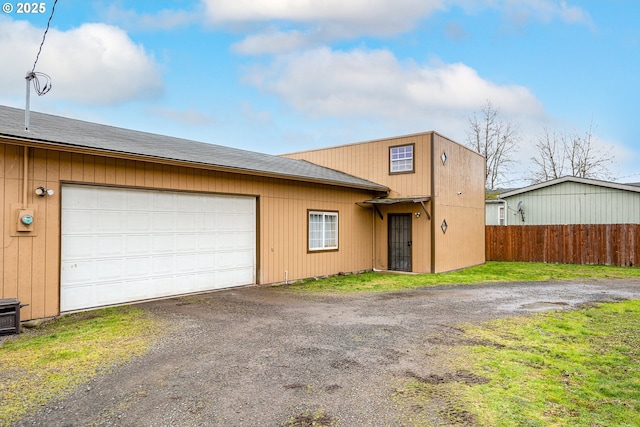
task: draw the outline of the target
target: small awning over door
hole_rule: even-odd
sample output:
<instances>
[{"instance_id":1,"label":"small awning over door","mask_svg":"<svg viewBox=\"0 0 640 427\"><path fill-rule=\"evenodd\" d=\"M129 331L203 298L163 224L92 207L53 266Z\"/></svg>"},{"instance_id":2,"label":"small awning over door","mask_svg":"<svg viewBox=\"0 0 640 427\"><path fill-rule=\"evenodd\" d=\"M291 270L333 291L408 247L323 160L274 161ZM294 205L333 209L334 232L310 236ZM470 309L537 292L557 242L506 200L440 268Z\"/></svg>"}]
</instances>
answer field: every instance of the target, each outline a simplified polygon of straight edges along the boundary
<instances>
[{"instance_id":1,"label":"small awning over door","mask_svg":"<svg viewBox=\"0 0 640 427\"><path fill-rule=\"evenodd\" d=\"M392 205L400 203L420 203L428 219L431 220L430 215L426 207L425 203L431 201L431 196L415 196L417 197L395 198L383 198L367 200L357 203L357 205L363 207L368 208L373 207L380 217L381 219L383 218L382 214L378 208L378 206L383 205Z\"/></svg>"}]
</instances>

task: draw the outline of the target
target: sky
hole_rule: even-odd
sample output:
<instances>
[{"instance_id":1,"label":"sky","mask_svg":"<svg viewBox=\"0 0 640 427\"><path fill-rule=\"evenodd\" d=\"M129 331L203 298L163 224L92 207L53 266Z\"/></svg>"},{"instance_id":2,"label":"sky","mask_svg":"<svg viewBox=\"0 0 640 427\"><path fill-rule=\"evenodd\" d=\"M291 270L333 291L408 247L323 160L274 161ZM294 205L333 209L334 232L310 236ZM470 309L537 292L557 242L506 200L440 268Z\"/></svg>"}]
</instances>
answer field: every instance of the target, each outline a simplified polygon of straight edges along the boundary
<instances>
[{"instance_id":1,"label":"sky","mask_svg":"<svg viewBox=\"0 0 640 427\"><path fill-rule=\"evenodd\" d=\"M1 0L0 23L0 105L25 108L26 91L25 75L32 70L51 76L52 90L40 97L31 89L31 110L110 125L272 154L280 154L434 130L464 145L470 133L469 119L490 101L502 120L518 128L520 138L513 165L501 185L524 186L532 174L536 143L546 130L563 134L584 133L592 126L598 149L611 158L610 173L617 182L640 182L640 121L637 107L640 93L640 2L631 0L219 0L129 1L62 0L27 3ZM39 48L50 16L50 26L40 52Z\"/></svg>"}]
</instances>

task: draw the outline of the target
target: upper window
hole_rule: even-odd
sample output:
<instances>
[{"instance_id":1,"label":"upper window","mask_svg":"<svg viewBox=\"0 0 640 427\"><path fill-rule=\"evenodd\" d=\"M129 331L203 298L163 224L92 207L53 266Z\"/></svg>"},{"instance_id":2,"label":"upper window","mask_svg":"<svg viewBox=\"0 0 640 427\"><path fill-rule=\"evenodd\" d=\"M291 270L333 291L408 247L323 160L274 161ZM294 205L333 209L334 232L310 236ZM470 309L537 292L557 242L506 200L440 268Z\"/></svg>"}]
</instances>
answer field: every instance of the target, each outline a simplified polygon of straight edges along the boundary
<instances>
[{"instance_id":1,"label":"upper window","mask_svg":"<svg viewBox=\"0 0 640 427\"><path fill-rule=\"evenodd\" d=\"M338 250L338 212L309 211L308 216L308 247L309 251Z\"/></svg>"},{"instance_id":2,"label":"upper window","mask_svg":"<svg viewBox=\"0 0 640 427\"><path fill-rule=\"evenodd\" d=\"M414 144L409 145L390 147L390 173L405 173L414 171Z\"/></svg>"}]
</instances>

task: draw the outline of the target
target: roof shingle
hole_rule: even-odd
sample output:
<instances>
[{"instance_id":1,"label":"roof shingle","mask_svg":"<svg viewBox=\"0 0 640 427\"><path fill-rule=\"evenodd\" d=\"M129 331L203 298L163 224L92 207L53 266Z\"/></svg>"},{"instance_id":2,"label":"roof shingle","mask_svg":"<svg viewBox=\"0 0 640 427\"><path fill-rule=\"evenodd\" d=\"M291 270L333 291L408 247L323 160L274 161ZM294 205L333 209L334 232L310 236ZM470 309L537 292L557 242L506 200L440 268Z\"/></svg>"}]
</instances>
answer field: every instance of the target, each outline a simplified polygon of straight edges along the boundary
<instances>
[{"instance_id":1,"label":"roof shingle","mask_svg":"<svg viewBox=\"0 0 640 427\"><path fill-rule=\"evenodd\" d=\"M377 191L388 191L387 187L373 182L305 161L276 156L212 144L115 127L35 112L30 112L30 130L25 132L24 110L0 105L0 135L22 140L43 142L66 147L88 148L111 153L117 153L169 160L234 170L240 173L247 172L262 174L297 180L318 182L335 185Z\"/></svg>"}]
</instances>

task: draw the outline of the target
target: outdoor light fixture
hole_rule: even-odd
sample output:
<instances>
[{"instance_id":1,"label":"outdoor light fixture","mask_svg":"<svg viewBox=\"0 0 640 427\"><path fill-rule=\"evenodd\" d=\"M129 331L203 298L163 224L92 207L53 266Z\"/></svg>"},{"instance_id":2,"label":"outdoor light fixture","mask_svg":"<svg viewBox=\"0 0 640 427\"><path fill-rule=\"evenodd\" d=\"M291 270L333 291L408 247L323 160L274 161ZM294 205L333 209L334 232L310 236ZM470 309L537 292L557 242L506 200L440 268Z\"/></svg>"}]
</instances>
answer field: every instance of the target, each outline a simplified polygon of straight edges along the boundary
<instances>
[{"instance_id":1,"label":"outdoor light fixture","mask_svg":"<svg viewBox=\"0 0 640 427\"><path fill-rule=\"evenodd\" d=\"M40 186L35 189L35 194L40 197L51 196L54 194L54 190L50 189L47 189L41 186Z\"/></svg>"},{"instance_id":2,"label":"outdoor light fixture","mask_svg":"<svg viewBox=\"0 0 640 427\"><path fill-rule=\"evenodd\" d=\"M416 212L415 215L417 218L420 218L421 214L420 212Z\"/></svg>"}]
</instances>

